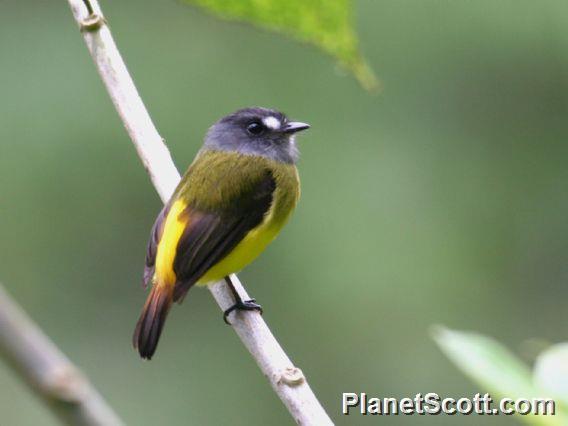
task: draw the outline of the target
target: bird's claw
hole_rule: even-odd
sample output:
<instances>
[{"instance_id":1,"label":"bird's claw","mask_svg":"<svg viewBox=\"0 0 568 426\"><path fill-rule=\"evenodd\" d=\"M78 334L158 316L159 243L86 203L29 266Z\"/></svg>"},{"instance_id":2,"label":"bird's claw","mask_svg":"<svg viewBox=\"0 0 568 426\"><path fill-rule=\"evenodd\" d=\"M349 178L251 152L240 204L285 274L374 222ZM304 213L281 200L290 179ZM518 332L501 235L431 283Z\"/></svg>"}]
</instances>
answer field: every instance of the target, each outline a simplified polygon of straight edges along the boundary
<instances>
[{"instance_id":1,"label":"bird's claw","mask_svg":"<svg viewBox=\"0 0 568 426\"><path fill-rule=\"evenodd\" d=\"M259 311L262 316L263 310L261 305L257 304L255 299L251 299L244 301L239 301L224 311L223 319L226 324L231 325L231 324L228 320L228 315L232 312L236 310L252 311L253 310Z\"/></svg>"}]
</instances>

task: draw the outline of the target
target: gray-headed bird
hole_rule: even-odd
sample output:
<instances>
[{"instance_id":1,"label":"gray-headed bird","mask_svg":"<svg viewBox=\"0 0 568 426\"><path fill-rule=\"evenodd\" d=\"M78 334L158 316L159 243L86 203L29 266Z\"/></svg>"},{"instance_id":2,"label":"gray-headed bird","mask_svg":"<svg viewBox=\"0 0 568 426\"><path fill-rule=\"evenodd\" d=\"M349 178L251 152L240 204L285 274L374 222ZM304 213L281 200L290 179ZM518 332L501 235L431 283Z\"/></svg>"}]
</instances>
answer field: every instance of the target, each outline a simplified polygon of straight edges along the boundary
<instances>
[{"instance_id":1,"label":"gray-headed bird","mask_svg":"<svg viewBox=\"0 0 568 426\"><path fill-rule=\"evenodd\" d=\"M143 281L152 287L135 329L133 343L143 358L150 359L154 354L166 317L173 302L180 302L194 284L203 285L225 278L233 293L236 303L224 313L224 319L233 310L262 310L254 300L241 301L228 276L239 271L254 260L278 234L290 216L299 199L300 185L296 164L299 156L294 134L309 128L308 124L288 120L285 115L274 110L262 108L249 108L240 110L221 119L209 129L202 147L180 182L171 198L157 217L151 232L147 250Z\"/></svg>"}]
</instances>

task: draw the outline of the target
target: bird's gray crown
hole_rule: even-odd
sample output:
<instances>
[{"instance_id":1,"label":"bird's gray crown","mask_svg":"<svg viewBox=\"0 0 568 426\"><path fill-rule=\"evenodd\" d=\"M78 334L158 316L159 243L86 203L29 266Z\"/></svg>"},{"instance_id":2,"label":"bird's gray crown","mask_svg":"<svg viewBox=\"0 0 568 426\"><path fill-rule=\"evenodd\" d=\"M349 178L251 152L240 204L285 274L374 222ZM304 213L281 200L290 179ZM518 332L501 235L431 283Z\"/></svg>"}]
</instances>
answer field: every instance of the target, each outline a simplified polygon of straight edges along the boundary
<instances>
[{"instance_id":1,"label":"bird's gray crown","mask_svg":"<svg viewBox=\"0 0 568 426\"><path fill-rule=\"evenodd\" d=\"M309 128L308 124L297 122L290 122L284 114L275 110L256 107L239 110L222 118L211 127L206 136L203 149L230 151L241 153L245 155L255 155L286 163L295 163L298 159L299 153L295 143L294 136L296 132Z\"/></svg>"}]
</instances>

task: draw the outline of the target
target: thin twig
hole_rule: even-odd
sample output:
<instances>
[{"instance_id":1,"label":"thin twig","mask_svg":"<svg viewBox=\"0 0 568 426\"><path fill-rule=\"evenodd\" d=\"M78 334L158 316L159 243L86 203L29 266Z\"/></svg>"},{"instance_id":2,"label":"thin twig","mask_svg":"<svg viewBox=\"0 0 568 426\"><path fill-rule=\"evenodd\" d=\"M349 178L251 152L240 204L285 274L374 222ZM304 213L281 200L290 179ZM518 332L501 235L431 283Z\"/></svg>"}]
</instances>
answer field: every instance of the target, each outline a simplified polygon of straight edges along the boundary
<instances>
[{"instance_id":1,"label":"thin twig","mask_svg":"<svg viewBox=\"0 0 568 426\"><path fill-rule=\"evenodd\" d=\"M11 298L0 284L0 353L7 361L63 422L71 425L92 426L116 426L124 424L84 376Z\"/></svg>"},{"instance_id":2,"label":"thin twig","mask_svg":"<svg viewBox=\"0 0 568 426\"><path fill-rule=\"evenodd\" d=\"M97 1L90 0L93 13L89 13L82 0L68 0L75 18L82 31L85 42L108 92L145 167L156 189L164 203L168 201L180 179L180 176L162 139L158 133L137 91L115 44ZM300 369L295 367L274 337L259 313L250 311L231 314L232 326L259 366L261 370L298 424L323 426L333 424L315 396ZM222 311L234 303L231 293L223 281L208 286ZM245 301L249 296L236 276L232 274L231 279L236 289Z\"/></svg>"}]
</instances>

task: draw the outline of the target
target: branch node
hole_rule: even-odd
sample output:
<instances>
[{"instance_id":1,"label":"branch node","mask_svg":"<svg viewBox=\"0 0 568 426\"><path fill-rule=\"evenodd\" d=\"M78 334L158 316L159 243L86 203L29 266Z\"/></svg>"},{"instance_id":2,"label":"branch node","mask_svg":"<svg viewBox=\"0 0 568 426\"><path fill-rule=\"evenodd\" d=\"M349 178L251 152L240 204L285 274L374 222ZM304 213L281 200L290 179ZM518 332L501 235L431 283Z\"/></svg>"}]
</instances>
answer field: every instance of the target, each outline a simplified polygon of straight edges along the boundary
<instances>
[{"instance_id":1,"label":"branch node","mask_svg":"<svg viewBox=\"0 0 568 426\"><path fill-rule=\"evenodd\" d=\"M286 367L280 375L280 376L276 382L279 384L283 383L289 386L297 386L305 382L305 378L301 369L293 366L291 367Z\"/></svg>"},{"instance_id":2,"label":"branch node","mask_svg":"<svg viewBox=\"0 0 568 426\"><path fill-rule=\"evenodd\" d=\"M5 358L9 365L13 366L33 391L45 401L50 409L61 419L64 424L88 426L102 425L109 426L120 426L124 424L107 404L102 397L92 386L85 375L74 365L69 360L12 299L0 284L0 358Z\"/></svg>"},{"instance_id":3,"label":"branch node","mask_svg":"<svg viewBox=\"0 0 568 426\"><path fill-rule=\"evenodd\" d=\"M93 13L86 18L81 21L80 26L81 31L92 32L96 31L106 24L106 20L103 16Z\"/></svg>"},{"instance_id":4,"label":"branch node","mask_svg":"<svg viewBox=\"0 0 568 426\"><path fill-rule=\"evenodd\" d=\"M60 365L56 370L54 368L42 384L43 389L45 393L59 400L71 403L78 403L85 397L87 390L87 382L84 376L75 368L69 365Z\"/></svg>"}]
</instances>

